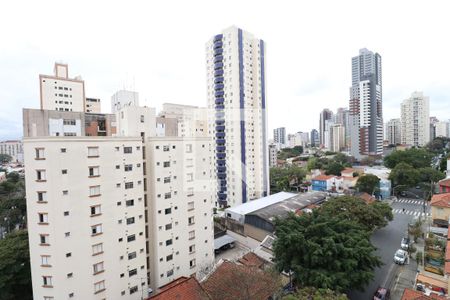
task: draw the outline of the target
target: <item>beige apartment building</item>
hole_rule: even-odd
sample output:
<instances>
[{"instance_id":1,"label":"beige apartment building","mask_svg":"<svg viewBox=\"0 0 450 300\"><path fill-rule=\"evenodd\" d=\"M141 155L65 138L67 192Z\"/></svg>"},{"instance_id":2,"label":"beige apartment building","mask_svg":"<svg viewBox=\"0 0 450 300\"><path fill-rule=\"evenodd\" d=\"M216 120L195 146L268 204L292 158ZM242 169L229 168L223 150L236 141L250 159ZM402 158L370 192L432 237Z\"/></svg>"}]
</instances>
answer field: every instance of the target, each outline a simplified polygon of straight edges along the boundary
<instances>
[{"instance_id":1,"label":"beige apartment building","mask_svg":"<svg viewBox=\"0 0 450 300\"><path fill-rule=\"evenodd\" d=\"M141 138L137 137L42 137L24 139L26 173L27 213L34 299L52 300L59 299L139 299L148 293L147 282L144 187L143 176L143 151Z\"/></svg>"}]
</instances>

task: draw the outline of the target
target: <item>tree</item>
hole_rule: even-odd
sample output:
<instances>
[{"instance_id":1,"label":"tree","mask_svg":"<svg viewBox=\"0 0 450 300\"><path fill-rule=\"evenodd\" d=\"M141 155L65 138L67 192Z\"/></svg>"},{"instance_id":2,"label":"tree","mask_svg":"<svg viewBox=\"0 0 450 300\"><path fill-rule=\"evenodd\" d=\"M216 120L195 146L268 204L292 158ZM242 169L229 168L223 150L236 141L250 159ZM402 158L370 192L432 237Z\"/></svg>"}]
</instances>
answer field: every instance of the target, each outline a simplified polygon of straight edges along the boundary
<instances>
[{"instance_id":1,"label":"tree","mask_svg":"<svg viewBox=\"0 0 450 300\"><path fill-rule=\"evenodd\" d=\"M21 230L9 234L2 240L0 240L0 300L27 299L32 299L32 291L31 278L30 261L28 245L28 235L26 230Z\"/></svg>"},{"instance_id":2,"label":"tree","mask_svg":"<svg viewBox=\"0 0 450 300\"><path fill-rule=\"evenodd\" d=\"M431 167L425 167L419 169L420 179L422 182L437 182L440 180L445 178L445 174Z\"/></svg>"},{"instance_id":3,"label":"tree","mask_svg":"<svg viewBox=\"0 0 450 300\"><path fill-rule=\"evenodd\" d=\"M391 172L388 178L392 181L394 186L403 185L409 187L415 186L420 180L420 175L419 171L412 166L403 162L399 162Z\"/></svg>"},{"instance_id":4,"label":"tree","mask_svg":"<svg viewBox=\"0 0 450 300\"><path fill-rule=\"evenodd\" d=\"M384 162L385 166L392 169L396 167L400 163L404 163L408 164L417 169L430 166L433 154L424 149L419 149L414 148L401 151L395 151L390 154L384 158Z\"/></svg>"},{"instance_id":5,"label":"tree","mask_svg":"<svg viewBox=\"0 0 450 300\"><path fill-rule=\"evenodd\" d=\"M0 154L0 163L8 163L12 161L12 157L10 155L6 154Z\"/></svg>"},{"instance_id":6,"label":"tree","mask_svg":"<svg viewBox=\"0 0 450 300\"><path fill-rule=\"evenodd\" d=\"M324 203L319 209L321 214L329 218L340 218L346 220L351 220L361 225L366 230L370 232L378 228L386 226L393 218L392 209L388 204L381 202L375 202L368 204L363 200L357 197L349 196L343 196L334 198Z\"/></svg>"},{"instance_id":7,"label":"tree","mask_svg":"<svg viewBox=\"0 0 450 300\"><path fill-rule=\"evenodd\" d=\"M270 174L271 194L276 193L282 191L289 191L294 189L297 190L297 186L301 183L303 179L306 175L306 170L300 167L294 166L286 168L270 168Z\"/></svg>"},{"instance_id":8,"label":"tree","mask_svg":"<svg viewBox=\"0 0 450 300\"><path fill-rule=\"evenodd\" d=\"M329 289L318 289L311 287L307 287L300 289L294 294L283 297L282 300L338 300L348 300L348 297L344 294L338 293L333 291Z\"/></svg>"},{"instance_id":9,"label":"tree","mask_svg":"<svg viewBox=\"0 0 450 300\"><path fill-rule=\"evenodd\" d=\"M365 192L371 195L375 192L375 189L379 187L379 184L380 180L377 176L370 174L366 174L360 177L359 177L355 187L361 192Z\"/></svg>"},{"instance_id":10,"label":"tree","mask_svg":"<svg viewBox=\"0 0 450 300\"><path fill-rule=\"evenodd\" d=\"M345 167L341 164L337 162L331 162L325 169L325 173L328 175L334 175L339 176L341 175L341 171L344 170Z\"/></svg>"},{"instance_id":11,"label":"tree","mask_svg":"<svg viewBox=\"0 0 450 300\"><path fill-rule=\"evenodd\" d=\"M333 160L337 162L346 167L351 167L353 162L354 162L354 158L343 153L337 153L333 158Z\"/></svg>"},{"instance_id":12,"label":"tree","mask_svg":"<svg viewBox=\"0 0 450 300\"><path fill-rule=\"evenodd\" d=\"M441 172L445 172L447 169L447 160L450 159L450 154L445 157L441 159L439 169Z\"/></svg>"},{"instance_id":13,"label":"tree","mask_svg":"<svg viewBox=\"0 0 450 300\"><path fill-rule=\"evenodd\" d=\"M8 198L0 200L0 227L5 228L9 233L17 227L24 228L26 223L26 202L25 198Z\"/></svg>"},{"instance_id":14,"label":"tree","mask_svg":"<svg viewBox=\"0 0 450 300\"><path fill-rule=\"evenodd\" d=\"M275 263L279 271L293 270L294 282L301 286L329 289L341 292L351 289L362 289L373 277L373 270L381 265L380 258L374 255L375 248L370 242L370 234L357 222L340 218L326 216L315 209L311 214L305 214L298 216L290 214L286 219L275 219L275 233L277 237L273 246Z\"/></svg>"}]
</instances>

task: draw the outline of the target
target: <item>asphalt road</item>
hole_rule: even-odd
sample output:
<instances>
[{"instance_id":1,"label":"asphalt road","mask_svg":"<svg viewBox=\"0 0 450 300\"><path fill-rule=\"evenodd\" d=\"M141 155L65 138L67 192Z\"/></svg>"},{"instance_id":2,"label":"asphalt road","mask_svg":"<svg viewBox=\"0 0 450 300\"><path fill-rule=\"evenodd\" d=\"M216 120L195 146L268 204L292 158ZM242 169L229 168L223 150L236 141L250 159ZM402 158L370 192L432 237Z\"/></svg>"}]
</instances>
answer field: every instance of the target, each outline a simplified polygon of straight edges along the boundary
<instances>
[{"instance_id":1,"label":"asphalt road","mask_svg":"<svg viewBox=\"0 0 450 300\"><path fill-rule=\"evenodd\" d=\"M375 247L377 247L376 253L384 264L380 268L376 268L373 280L366 286L364 292L356 291L351 291L348 295L351 300L360 300L373 299L373 294L379 286L388 287L393 283L396 275L401 267L393 263L393 257L397 249L399 249L402 237L407 234L408 223L414 219L414 217L423 216L423 208L421 200L415 199L408 199L402 198L392 203L394 218L386 227L378 230L373 234L371 240ZM405 210L403 213L403 207Z\"/></svg>"}]
</instances>

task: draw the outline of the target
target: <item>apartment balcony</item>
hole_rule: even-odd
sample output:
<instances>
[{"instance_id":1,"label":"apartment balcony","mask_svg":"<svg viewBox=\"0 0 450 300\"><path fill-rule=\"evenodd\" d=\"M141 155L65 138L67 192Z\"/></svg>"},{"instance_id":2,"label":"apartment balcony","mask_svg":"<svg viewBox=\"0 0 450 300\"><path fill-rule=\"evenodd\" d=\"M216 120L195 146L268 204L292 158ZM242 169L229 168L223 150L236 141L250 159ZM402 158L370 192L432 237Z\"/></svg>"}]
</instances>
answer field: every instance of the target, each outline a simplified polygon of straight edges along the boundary
<instances>
[{"instance_id":1,"label":"apartment balcony","mask_svg":"<svg viewBox=\"0 0 450 300\"><path fill-rule=\"evenodd\" d=\"M219 34L215 36L214 37L213 42L221 41L223 37L223 34Z\"/></svg>"},{"instance_id":2,"label":"apartment balcony","mask_svg":"<svg viewBox=\"0 0 450 300\"><path fill-rule=\"evenodd\" d=\"M214 64L214 69L222 69L223 67L223 63L222 62L218 62Z\"/></svg>"},{"instance_id":3,"label":"apartment balcony","mask_svg":"<svg viewBox=\"0 0 450 300\"><path fill-rule=\"evenodd\" d=\"M226 172L226 166L222 165L224 166L218 166L217 169L219 172Z\"/></svg>"},{"instance_id":4,"label":"apartment balcony","mask_svg":"<svg viewBox=\"0 0 450 300\"><path fill-rule=\"evenodd\" d=\"M226 150L226 147L224 146L216 146L216 150L220 152L222 152Z\"/></svg>"},{"instance_id":5,"label":"apartment balcony","mask_svg":"<svg viewBox=\"0 0 450 300\"><path fill-rule=\"evenodd\" d=\"M214 49L214 55L215 57L219 55L222 55L223 53L223 48L218 48Z\"/></svg>"},{"instance_id":6,"label":"apartment balcony","mask_svg":"<svg viewBox=\"0 0 450 300\"><path fill-rule=\"evenodd\" d=\"M218 110L222 110L226 107L223 105L216 105L215 109Z\"/></svg>"},{"instance_id":7,"label":"apartment balcony","mask_svg":"<svg viewBox=\"0 0 450 300\"><path fill-rule=\"evenodd\" d=\"M218 173L217 176L219 179L225 179L226 177L226 173Z\"/></svg>"},{"instance_id":8,"label":"apartment balcony","mask_svg":"<svg viewBox=\"0 0 450 300\"><path fill-rule=\"evenodd\" d=\"M224 79L224 77L216 77L214 80L215 85L217 83L223 83Z\"/></svg>"},{"instance_id":9,"label":"apartment balcony","mask_svg":"<svg viewBox=\"0 0 450 300\"><path fill-rule=\"evenodd\" d=\"M214 57L214 63L221 62L222 62L223 58L223 55L219 55L219 56Z\"/></svg>"},{"instance_id":10,"label":"apartment balcony","mask_svg":"<svg viewBox=\"0 0 450 300\"><path fill-rule=\"evenodd\" d=\"M217 70L214 72L214 76L219 77L217 76L222 76L224 73L224 71L222 70Z\"/></svg>"},{"instance_id":11,"label":"apartment balcony","mask_svg":"<svg viewBox=\"0 0 450 300\"><path fill-rule=\"evenodd\" d=\"M216 132L215 136L218 138L224 138L225 136L225 132Z\"/></svg>"},{"instance_id":12,"label":"apartment balcony","mask_svg":"<svg viewBox=\"0 0 450 300\"><path fill-rule=\"evenodd\" d=\"M227 196L225 193L218 192L217 194L220 201L221 200L226 200Z\"/></svg>"},{"instance_id":13,"label":"apartment balcony","mask_svg":"<svg viewBox=\"0 0 450 300\"><path fill-rule=\"evenodd\" d=\"M216 125L220 125L225 123L225 121L223 120L217 120L215 121Z\"/></svg>"},{"instance_id":14,"label":"apartment balcony","mask_svg":"<svg viewBox=\"0 0 450 300\"><path fill-rule=\"evenodd\" d=\"M224 95L224 91L216 91L215 94L216 97L219 97Z\"/></svg>"},{"instance_id":15,"label":"apartment balcony","mask_svg":"<svg viewBox=\"0 0 450 300\"><path fill-rule=\"evenodd\" d=\"M224 131L225 129L225 125L216 125L216 128L214 128L218 131Z\"/></svg>"},{"instance_id":16,"label":"apartment balcony","mask_svg":"<svg viewBox=\"0 0 450 300\"><path fill-rule=\"evenodd\" d=\"M219 159L225 159L226 157L226 153L216 153L216 157Z\"/></svg>"},{"instance_id":17,"label":"apartment balcony","mask_svg":"<svg viewBox=\"0 0 450 300\"><path fill-rule=\"evenodd\" d=\"M223 104L224 100L224 98L220 97L222 98L216 98L215 100L215 104Z\"/></svg>"},{"instance_id":18,"label":"apartment balcony","mask_svg":"<svg viewBox=\"0 0 450 300\"><path fill-rule=\"evenodd\" d=\"M222 83L216 83L214 87L214 88L216 91L219 90L223 90L224 86L224 84Z\"/></svg>"},{"instance_id":19,"label":"apartment balcony","mask_svg":"<svg viewBox=\"0 0 450 300\"><path fill-rule=\"evenodd\" d=\"M215 115L216 118L219 119L223 119L225 117L225 113L223 112L217 112Z\"/></svg>"}]
</instances>

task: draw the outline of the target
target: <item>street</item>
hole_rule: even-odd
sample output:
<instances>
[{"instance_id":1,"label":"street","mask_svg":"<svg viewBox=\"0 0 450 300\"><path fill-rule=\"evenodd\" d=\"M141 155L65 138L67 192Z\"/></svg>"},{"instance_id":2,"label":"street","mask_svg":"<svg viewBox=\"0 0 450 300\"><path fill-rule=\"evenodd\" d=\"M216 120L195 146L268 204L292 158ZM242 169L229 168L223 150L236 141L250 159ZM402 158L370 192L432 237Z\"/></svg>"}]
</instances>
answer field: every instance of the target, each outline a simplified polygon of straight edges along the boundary
<instances>
[{"instance_id":1,"label":"street","mask_svg":"<svg viewBox=\"0 0 450 300\"><path fill-rule=\"evenodd\" d=\"M423 204L422 200L406 198L401 198L390 204L393 210L394 218L386 227L378 230L372 235L371 241L377 249L376 253L380 258L384 265L376 269L373 280L367 285L364 292L355 291L351 291L348 295L351 300L358 300L373 299L373 294L379 286L392 288L395 284L396 276L405 269L416 271L416 261L410 260L408 265L403 266L399 266L393 263L393 257L397 249L400 248L401 239L407 234L408 223L412 221L416 217L424 218L423 208ZM426 210L428 214L428 206Z\"/></svg>"}]
</instances>

